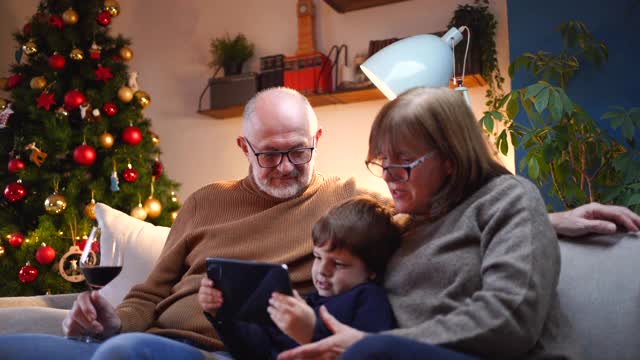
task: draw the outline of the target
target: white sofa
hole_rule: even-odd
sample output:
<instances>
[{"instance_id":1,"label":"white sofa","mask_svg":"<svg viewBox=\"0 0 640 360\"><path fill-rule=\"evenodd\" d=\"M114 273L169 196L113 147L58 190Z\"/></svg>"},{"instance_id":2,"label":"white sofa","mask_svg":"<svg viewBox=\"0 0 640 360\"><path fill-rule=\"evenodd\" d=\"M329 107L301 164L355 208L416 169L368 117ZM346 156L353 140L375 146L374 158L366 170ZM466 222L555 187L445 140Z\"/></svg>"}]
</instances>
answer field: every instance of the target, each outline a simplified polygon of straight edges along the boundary
<instances>
[{"instance_id":1,"label":"white sofa","mask_svg":"<svg viewBox=\"0 0 640 360\"><path fill-rule=\"evenodd\" d=\"M621 360L640 360L640 243L640 237L636 234L618 234L611 236L594 236L579 238L572 241L561 241L562 267L559 286L560 300L575 327L584 349L585 359L594 360L614 359ZM97 220L103 231L101 246L108 246L113 236L126 239L127 248L123 270L119 276L101 291L115 307L133 284L143 281L151 269L163 246L169 231L167 227L158 227L136 219L102 204L97 204L96 209ZM75 298L76 294L28 297L0 298L0 335L27 332L61 334L61 322Z\"/></svg>"}]
</instances>

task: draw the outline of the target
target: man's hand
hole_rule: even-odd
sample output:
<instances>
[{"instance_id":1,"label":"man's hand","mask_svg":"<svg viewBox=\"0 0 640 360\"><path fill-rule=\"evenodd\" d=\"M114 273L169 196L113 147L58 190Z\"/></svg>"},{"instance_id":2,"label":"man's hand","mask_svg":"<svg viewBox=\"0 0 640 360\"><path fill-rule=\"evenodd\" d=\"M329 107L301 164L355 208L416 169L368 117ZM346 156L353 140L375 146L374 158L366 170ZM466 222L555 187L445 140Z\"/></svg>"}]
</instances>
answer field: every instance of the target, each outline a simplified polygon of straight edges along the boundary
<instances>
[{"instance_id":1,"label":"man's hand","mask_svg":"<svg viewBox=\"0 0 640 360\"><path fill-rule=\"evenodd\" d=\"M198 297L198 301L201 306L203 310L213 315L215 315L217 311L223 304L223 299L222 292L214 287L214 282L210 279L205 276L201 281L201 285L199 289Z\"/></svg>"},{"instance_id":2,"label":"man's hand","mask_svg":"<svg viewBox=\"0 0 640 360\"><path fill-rule=\"evenodd\" d=\"M282 353L278 356L278 360L307 359L337 359L349 347L364 337L366 333L359 331L341 323L337 320L322 306L320 310L320 315L325 324L334 334L331 336L316 342L300 346Z\"/></svg>"},{"instance_id":3,"label":"man's hand","mask_svg":"<svg viewBox=\"0 0 640 360\"><path fill-rule=\"evenodd\" d=\"M80 294L65 318L62 323L63 333L67 336L100 336L103 338L108 338L118 333L121 328L121 322L114 309L109 302L96 291L91 291Z\"/></svg>"},{"instance_id":4,"label":"man's hand","mask_svg":"<svg viewBox=\"0 0 640 360\"><path fill-rule=\"evenodd\" d=\"M549 218L557 234L572 237L584 235L589 233L608 234L612 234L619 230L625 230L629 232L636 232L640 231L640 216L625 207L612 205L604 205L593 202L568 211L549 214Z\"/></svg>"},{"instance_id":5,"label":"man's hand","mask_svg":"<svg viewBox=\"0 0 640 360\"><path fill-rule=\"evenodd\" d=\"M310 342L312 338L316 321L316 317L314 311L294 289L294 296L289 296L278 293L273 293L267 309L271 318L278 327L286 334L295 340L300 344L305 344Z\"/></svg>"}]
</instances>

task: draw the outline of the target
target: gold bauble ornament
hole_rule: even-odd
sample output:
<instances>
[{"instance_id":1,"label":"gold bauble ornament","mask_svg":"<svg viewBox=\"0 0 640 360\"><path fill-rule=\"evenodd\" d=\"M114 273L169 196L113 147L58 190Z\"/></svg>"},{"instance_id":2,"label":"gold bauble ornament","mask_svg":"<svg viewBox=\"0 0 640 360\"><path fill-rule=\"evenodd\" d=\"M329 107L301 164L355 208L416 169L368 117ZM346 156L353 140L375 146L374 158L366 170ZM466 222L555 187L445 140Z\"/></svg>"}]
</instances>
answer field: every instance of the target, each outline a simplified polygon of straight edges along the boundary
<instances>
[{"instance_id":1,"label":"gold bauble ornament","mask_svg":"<svg viewBox=\"0 0 640 360\"><path fill-rule=\"evenodd\" d=\"M148 107L151 101L150 97L146 92L139 90L134 93L134 97L137 105L144 109Z\"/></svg>"},{"instance_id":2,"label":"gold bauble ornament","mask_svg":"<svg viewBox=\"0 0 640 360\"><path fill-rule=\"evenodd\" d=\"M75 49L72 49L69 56L72 60L79 61L83 60L84 58L84 53L81 49L77 48L73 48Z\"/></svg>"},{"instance_id":3,"label":"gold bauble ornament","mask_svg":"<svg viewBox=\"0 0 640 360\"><path fill-rule=\"evenodd\" d=\"M77 12L72 8L70 8L63 12L62 17L63 22L68 25L73 25L77 23L79 18Z\"/></svg>"},{"instance_id":4,"label":"gold bauble ornament","mask_svg":"<svg viewBox=\"0 0 640 360\"><path fill-rule=\"evenodd\" d=\"M132 59L133 57L133 51L128 47L124 46L119 50L119 54L122 59L126 61L128 61Z\"/></svg>"},{"instance_id":5,"label":"gold bauble ornament","mask_svg":"<svg viewBox=\"0 0 640 360\"><path fill-rule=\"evenodd\" d=\"M96 203L95 200L92 199L90 203L85 206L83 210L84 215L88 217L89 219L94 220L96 219L95 210Z\"/></svg>"},{"instance_id":6,"label":"gold bauble ornament","mask_svg":"<svg viewBox=\"0 0 640 360\"><path fill-rule=\"evenodd\" d=\"M119 100L125 103L126 103L130 102L133 98L134 94L132 90L132 89L127 86L123 86L119 88L117 95Z\"/></svg>"},{"instance_id":7,"label":"gold bauble ornament","mask_svg":"<svg viewBox=\"0 0 640 360\"><path fill-rule=\"evenodd\" d=\"M158 217L162 212L162 206L161 202L157 199L152 197L150 197L145 200L143 207L144 205L144 210L146 211L149 218L154 219Z\"/></svg>"},{"instance_id":8,"label":"gold bauble ornament","mask_svg":"<svg viewBox=\"0 0 640 360\"><path fill-rule=\"evenodd\" d=\"M147 217L147 212L141 203L140 203L132 209L130 213L131 216L140 220L145 220Z\"/></svg>"},{"instance_id":9,"label":"gold bauble ornament","mask_svg":"<svg viewBox=\"0 0 640 360\"><path fill-rule=\"evenodd\" d=\"M3 98L0 98L0 111L4 110L4 108L5 110L7 106L9 102L9 101Z\"/></svg>"},{"instance_id":10,"label":"gold bauble ornament","mask_svg":"<svg viewBox=\"0 0 640 360\"><path fill-rule=\"evenodd\" d=\"M115 0L105 0L104 3L104 10L108 11L112 17L116 17L119 15L120 11L119 3Z\"/></svg>"},{"instance_id":11,"label":"gold bauble ornament","mask_svg":"<svg viewBox=\"0 0 640 360\"><path fill-rule=\"evenodd\" d=\"M0 90L8 90L8 78L6 77L0 77Z\"/></svg>"},{"instance_id":12,"label":"gold bauble ornament","mask_svg":"<svg viewBox=\"0 0 640 360\"><path fill-rule=\"evenodd\" d=\"M44 203L45 211L49 214L54 215L62 213L67 207L67 202L64 196L54 192L53 194L47 197Z\"/></svg>"},{"instance_id":13,"label":"gold bauble ornament","mask_svg":"<svg viewBox=\"0 0 640 360\"><path fill-rule=\"evenodd\" d=\"M105 132L100 135L99 140L100 144L104 149L108 149L112 147L114 143L114 139L113 135L107 132Z\"/></svg>"},{"instance_id":14,"label":"gold bauble ornament","mask_svg":"<svg viewBox=\"0 0 640 360\"><path fill-rule=\"evenodd\" d=\"M149 136L150 134L151 140L153 145L156 146L160 143L160 139L158 135L153 132L149 131Z\"/></svg>"},{"instance_id":15,"label":"gold bauble ornament","mask_svg":"<svg viewBox=\"0 0 640 360\"><path fill-rule=\"evenodd\" d=\"M179 211L175 210L177 211L170 212L172 213L170 214L172 223L175 222L176 219L178 215Z\"/></svg>"},{"instance_id":16,"label":"gold bauble ornament","mask_svg":"<svg viewBox=\"0 0 640 360\"><path fill-rule=\"evenodd\" d=\"M23 52L28 56L32 56L36 54L37 54L38 50L37 44L33 40L29 40L22 46Z\"/></svg>"},{"instance_id":17,"label":"gold bauble ornament","mask_svg":"<svg viewBox=\"0 0 640 360\"><path fill-rule=\"evenodd\" d=\"M46 86L47 82L45 78L42 76L35 76L37 77L33 77L30 82L30 87L33 89L42 89Z\"/></svg>"}]
</instances>

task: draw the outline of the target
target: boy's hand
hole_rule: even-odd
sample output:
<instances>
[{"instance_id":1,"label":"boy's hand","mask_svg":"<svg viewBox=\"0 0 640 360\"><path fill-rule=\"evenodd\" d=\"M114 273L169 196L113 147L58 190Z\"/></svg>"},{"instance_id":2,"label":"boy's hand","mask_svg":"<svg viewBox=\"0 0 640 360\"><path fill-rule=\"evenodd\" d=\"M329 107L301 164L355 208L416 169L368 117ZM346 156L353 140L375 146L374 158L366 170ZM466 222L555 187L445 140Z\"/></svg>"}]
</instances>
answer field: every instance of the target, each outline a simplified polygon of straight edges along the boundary
<instances>
[{"instance_id":1,"label":"boy's hand","mask_svg":"<svg viewBox=\"0 0 640 360\"><path fill-rule=\"evenodd\" d=\"M223 303L223 299L222 292L214 287L214 282L210 279L205 276L201 281L198 296L198 301L201 306L203 310L215 316L216 311L221 307Z\"/></svg>"},{"instance_id":2,"label":"boy's hand","mask_svg":"<svg viewBox=\"0 0 640 360\"><path fill-rule=\"evenodd\" d=\"M310 342L312 338L316 321L316 317L314 311L300 296L294 289L294 296L289 296L278 293L273 293L269 303L268 311L272 320L283 332L296 341L301 344L305 344Z\"/></svg>"}]
</instances>

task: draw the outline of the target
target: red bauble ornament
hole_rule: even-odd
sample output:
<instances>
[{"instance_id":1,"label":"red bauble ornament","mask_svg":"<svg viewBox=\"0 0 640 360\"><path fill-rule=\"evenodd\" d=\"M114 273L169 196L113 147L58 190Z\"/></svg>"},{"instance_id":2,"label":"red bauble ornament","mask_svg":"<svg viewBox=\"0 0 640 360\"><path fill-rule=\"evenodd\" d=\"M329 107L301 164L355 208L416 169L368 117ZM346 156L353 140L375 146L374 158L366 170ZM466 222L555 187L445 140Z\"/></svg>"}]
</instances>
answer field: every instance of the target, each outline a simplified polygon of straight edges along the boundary
<instances>
[{"instance_id":1,"label":"red bauble ornament","mask_svg":"<svg viewBox=\"0 0 640 360\"><path fill-rule=\"evenodd\" d=\"M10 89L15 88L22 80L22 75L20 74L15 74L11 76L10 76L7 81L7 88Z\"/></svg>"},{"instance_id":2,"label":"red bauble ornament","mask_svg":"<svg viewBox=\"0 0 640 360\"><path fill-rule=\"evenodd\" d=\"M31 23L26 23L23 27L23 34L27 36L29 36L31 33Z\"/></svg>"},{"instance_id":3,"label":"red bauble ornament","mask_svg":"<svg viewBox=\"0 0 640 360\"><path fill-rule=\"evenodd\" d=\"M157 179L158 178L162 175L163 168L163 164L160 161L156 160L152 166L152 176Z\"/></svg>"},{"instance_id":4,"label":"red bauble ornament","mask_svg":"<svg viewBox=\"0 0 640 360\"><path fill-rule=\"evenodd\" d=\"M36 252L35 257L36 261L41 264L50 264L55 258L56 254L54 249L50 246L43 244Z\"/></svg>"},{"instance_id":5,"label":"red bauble ornament","mask_svg":"<svg viewBox=\"0 0 640 360\"><path fill-rule=\"evenodd\" d=\"M8 241L11 246L16 247L20 247L24 241L25 240L25 236L21 233L20 232L16 232L9 235Z\"/></svg>"},{"instance_id":6,"label":"red bauble ornament","mask_svg":"<svg viewBox=\"0 0 640 360\"><path fill-rule=\"evenodd\" d=\"M96 158L96 152L94 148L89 145L84 144L79 146L74 150L73 154L73 158L76 163L83 166L89 166L93 164Z\"/></svg>"},{"instance_id":7,"label":"red bauble ornament","mask_svg":"<svg viewBox=\"0 0 640 360\"><path fill-rule=\"evenodd\" d=\"M94 253L98 253L99 252L100 242L98 241L94 241L92 244L91 249ZM84 239L76 242L76 246L80 248L81 251L83 251L86 244L88 240L86 239Z\"/></svg>"},{"instance_id":8,"label":"red bauble ornament","mask_svg":"<svg viewBox=\"0 0 640 360\"><path fill-rule=\"evenodd\" d=\"M131 183L136 181L138 176L138 174L136 170L132 168L128 168L123 171L122 176L125 181Z\"/></svg>"},{"instance_id":9,"label":"red bauble ornament","mask_svg":"<svg viewBox=\"0 0 640 360\"><path fill-rule=\"evenodd\" d=\"M66 61L65 57L59 54L55 53L54 54L50 56L48 61L49 67L53 69L54 70L59 70L63 69L66 63Z\"/></svg>"},{"instance_id":10,"label":"red bauble ornament","mask_svg":"<svg viewBox=\"0 0 640 360\"><path fill-rule=\"evenodd\" d=\"M97 20L98 24L105 26L109 25L111 21L111 14L107 11L103 11L99 13L96 20Z\"/></svg>"},{"instance_id":11,"label":"red bauble ornament","mask_svg":"<svg viewBox=\"0 0 640 360\"><path fill-rule=\"evenodd\" d=\"M59 15L51 15L49 18L49 22L50 26L55 27L57 27L59 30L62 29L63 25L63 20L61 16Z\"/></svg>"},{"instance_id":12,"label":"red bauble ornament","mask_svg":"<svg viewBox=\"0 0 640 360\"><path fill-rule=\"evenodd\" d=\"M27 194L26 188L22 184L18 182L13 183L9 184L5 187L4 191L4 195L7 200L12 203L23 199Z\"/></svg>"},{"instance_id":13,"label":"red bauble ornament","mask_svg":"<svg viewBox=\"0 0 640 360\"><path fill-rule=\"evenodd\" d=\"M134 126L129 126L123 130L122 135L123 141L128 144L134 146L138 144L142 141L142 134L141 130Z\"/></svg>"},{"instance_id":14,"label":"red bauble ornament","mask_svg":"<svg viewBox=\"0 0 640 360\"><path fill-rule=\"evenodd\" d=\"M18 158L12 158L8 163L8 171L14 174L18 173L20 171L25 168L25 163L21 160Z\"/></svg>"},{"instance_id":15,"label":"red bauble ornament","mask_svg":"<svg viewBox=\"0 0 640 360\"><path fill-rule=\"evenodd\" d=\"M112 103L105 103L102 108L104 113L109 116L113 116L117 114L118 110L116 105Z\"/></svg>"},{"instance_id":16,"label":"red bauble ornament","mask_svg":"<svg viewBox=\"0 0 640 360\"><path fill-rule=\"evenodd\" d=\"M65 94L64 101L64 106L67 111L70 111L75 109L86 102L86 98L83 93L77 90L71 90Z\"/></svg>"},{"instance_id":17,"label":"red bauble ornament","mask_svg":"<svg viewBox=\"0 0 640 360\"><path fill-rule=\"evenodd\" d=\"M18 276L20 281L24 283L31 283L37 278L38 272L36 268L32 266L28 263L20 269Z\"/></svg>"}]
</instances>

